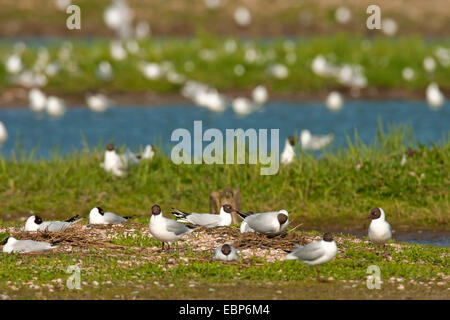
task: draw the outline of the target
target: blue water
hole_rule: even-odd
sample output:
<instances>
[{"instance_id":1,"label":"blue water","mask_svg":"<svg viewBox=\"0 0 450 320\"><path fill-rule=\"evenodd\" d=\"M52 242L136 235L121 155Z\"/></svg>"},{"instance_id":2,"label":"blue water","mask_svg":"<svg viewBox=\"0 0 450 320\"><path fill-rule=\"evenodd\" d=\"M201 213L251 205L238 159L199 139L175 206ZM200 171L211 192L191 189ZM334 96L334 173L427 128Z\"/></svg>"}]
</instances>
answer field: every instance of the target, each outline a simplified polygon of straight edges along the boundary
<instances>
[{"instance_id":1,"label":"blue water","mask_svg":"<svg viewBox=\"0 0 450 320\"><path fill-rule=\"evenodd\" d=\"M346 134L352 138L356 128L359 136L366 144L374 141L380 119L386 128L390 124L406 124L412 127L417 141L427 144L448 139L450 127L450 102L439 110L433 111L423 102L387 101L354 101L346 103L343 109L336 113L331 112L321 103L303 103L271 102L261 111L245 117L239 117L229 110L222 114L215 114L205 109L187 105L131 106L116 106L102 114L95 113L86 108L69 108L64 117L55 120L44 116L38 117L27 109L0 109L0 119L8 128L9 138L0 149L1 154L8 156L17 147L28 150L34 149L39 157L47 157L58 148L59 154L66 154L83 148L83 139L91 146L103 145L112 140L117 145L125 145L134 150L149 143L154 144L162 144L166 152L177 143L170 141L172 131L178 128L185 128L193 132L193 120L203 120L203 132L209 128L219 128L225 134L225 129L244 128L255 128L280 129L280 144L282 149L286 137L294 133L298 135L302 129L308 129L314 134L334 133L335 139L334 146L347 145Z\"/></svg>"}]
</instances>

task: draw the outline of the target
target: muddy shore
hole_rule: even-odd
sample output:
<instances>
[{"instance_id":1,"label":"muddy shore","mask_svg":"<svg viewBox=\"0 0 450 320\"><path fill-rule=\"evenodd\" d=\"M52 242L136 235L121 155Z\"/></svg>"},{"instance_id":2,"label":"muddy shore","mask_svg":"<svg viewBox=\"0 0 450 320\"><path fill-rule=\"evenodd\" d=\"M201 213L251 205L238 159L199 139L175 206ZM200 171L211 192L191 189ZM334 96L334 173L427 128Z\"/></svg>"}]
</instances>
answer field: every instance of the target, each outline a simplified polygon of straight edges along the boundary
<instances>
[{"instance_id":1,"label":"muddy shore","mask_svg":"<svg viewBox=\"0 0 450 320\"><path fill-rule=\"evenodd\" d=\"M126 105L137 106L141 105L150 106L155 106L165 104L192 105L191 101L185 98L180 93L160 93L148 91L140 92L116 92L101 91L107 95L114 105L128 106ZM375 101L400 100L421 101L425 101L425 93L419 90L393 89L368 88L359 92L352 92L347 89L341 91L345 100L364 100ZM12 87L0 91L0 108L21 108L28 107L28 89L21 87ZM303 102L324 101L329 93L328 91L311 92L286 92L282 93L269 91L270 101ZM50 90L43 90L50 95L55 95L64 99L69 107L79 107L85 105L85 95L82 93L61 93ZM220 92L230 98L241 96L251 97L251 90L244 91L240 90L224 90ZM446 96L450 96L450 90L442 90Z\"/></svg>"}]
</instances>

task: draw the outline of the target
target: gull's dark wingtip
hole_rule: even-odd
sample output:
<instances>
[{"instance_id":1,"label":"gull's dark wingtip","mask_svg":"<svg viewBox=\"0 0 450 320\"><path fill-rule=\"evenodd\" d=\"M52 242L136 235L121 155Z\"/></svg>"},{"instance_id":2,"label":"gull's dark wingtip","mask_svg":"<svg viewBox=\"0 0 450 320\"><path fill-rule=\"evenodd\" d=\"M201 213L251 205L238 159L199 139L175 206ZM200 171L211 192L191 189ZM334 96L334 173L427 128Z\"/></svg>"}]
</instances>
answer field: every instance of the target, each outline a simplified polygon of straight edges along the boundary
<instances>
[{"instance_id":1,"label":"gull's dark wingtip","mask_svg":"<svg viewBox=\"0 0 450 320\"><path fill-rule=\"evenodd\" d=\"M245 219L248 215L245 214L239 211L237 211L237 213L239 216L240 217L243 219Z\"/></svg>"},{"instance_id":2,"label":"gull's dark wingtip","mask_svg":"<svg viewBox=\"0 0 450 320\"><path fill-rule=\"evenodd\" d=\"M78 213L77 215L74 216L64 221L67 222L72 222L76 221L79 217Z\"/></svg>"}]
</instances>

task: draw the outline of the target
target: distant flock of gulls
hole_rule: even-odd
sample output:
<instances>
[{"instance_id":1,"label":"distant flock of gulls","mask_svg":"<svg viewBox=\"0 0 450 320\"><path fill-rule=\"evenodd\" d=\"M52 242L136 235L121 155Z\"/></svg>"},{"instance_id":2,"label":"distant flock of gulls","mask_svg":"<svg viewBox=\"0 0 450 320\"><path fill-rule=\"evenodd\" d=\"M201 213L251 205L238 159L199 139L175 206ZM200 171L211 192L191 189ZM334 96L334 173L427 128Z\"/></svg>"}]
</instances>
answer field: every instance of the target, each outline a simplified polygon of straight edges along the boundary
<instances>
[{"instance_id":1,"label":"distant flock of gulls","mask_svg":"<svg viewBox=\"0 0 450 320\"><path fill-rule=\"evenodd\" d=\"M14 47L13 51L5 60L5 69L10 74L12 82L29 88L28 96L30 109L38 114L45 111L53 118L62 117L66 111L66 105L63 99L52 95L47 96L40 88L46 85L49 79L63 70L72 74L79 72L79 67L71 58L73 47L71 42L64 42L58 52L58 58L52 62L47 48L40 48L35 62L32 68L26 69L22 60L22 55L26 49L26 45L20 41ZM141 60L138 64L140 70L147 79L154 80L164 77L171 83L182 85L181 94L197 105L214 112L224 112L229 104L237 115L246 116L261 109L268 100L268 91L264 85L257 86L252 92L251 98L237 97L231 100L209 85L192 80L175 70L172 62L166 61L160 63ZM112 0L110 5L105 9L103 17L106 25L117 33L119 40L110 41L110 55L113 60L120 61L127 59L128 55L139 56L142 52L137 40L144 39L150 35L151 31L149 24L142 20L133 25L134 13L125 0ZM319 53L312 61L311 70L318 76L336 79L341 84L356 90L366 87L368 83L362 65L346 63L338 66ZM423 61L423 67L427 75L432 75L437 67L437 61L444 67L450 66L450 49L438 46L434 52L434 56L426 56ZM112 103L104 93L86 93L86 104L93 112L105 112ZM444 104L445 98L437 83L431 82L425 91L427 102L431 108L438 109ZM258 52L253 46L245 49L245 60L249 63L269 61L275 59L276 53L270 50L265 54ZM101 81L110 81L114 76L114 71L110 61L102 60L94 72ZM251 23L251 13L245 6L238 6L234 13L234 20L240 26L245 27ZM343 97L338 91L331 91L326 99L326 106L333 111L339 111L343 105ZM268 71L275 78L282 79L288 77L289 69L284 63L269 64ZM352 14L348 7L342 6L335 10L336 23L345 24L351 20ZM295 46L288 39L283 45L286 52L286 63L291 64L296 61ZM397 31L396 22L389 17L382 20L382 30L388 35L394 35ZM218 54L212 49L201 48L198 54L203 60L214 60ZM411 81L416 77L414 69L406 66L402 71L402 76L405 81ZM222 0L204 0L205 4L209 10L216 10L222 6ZM231 54L237 50L237 44L235 40L230 39L224 42L224 49ZM0 121L0 147L9 137L5 124ZM63 10L71 4L71 0L54 0L58 9ZM238 77L245 72L244 66L239 64L232 69ZM301 14L299 18L304 25L310 23L311 15ZM185 70L193 69L194 65L192 61L186 61ZM304 140L309 136L305 131Z\"/></svg>"}]
</instances>

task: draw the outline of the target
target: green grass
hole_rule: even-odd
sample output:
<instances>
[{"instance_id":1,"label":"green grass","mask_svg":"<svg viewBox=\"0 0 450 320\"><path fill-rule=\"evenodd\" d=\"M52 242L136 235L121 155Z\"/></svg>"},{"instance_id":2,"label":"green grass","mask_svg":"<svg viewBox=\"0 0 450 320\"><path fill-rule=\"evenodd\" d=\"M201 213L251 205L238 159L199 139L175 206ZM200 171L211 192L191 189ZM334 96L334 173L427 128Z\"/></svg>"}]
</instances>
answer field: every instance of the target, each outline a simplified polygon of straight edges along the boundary
<instances>
[{"instance_id":1,"label":"green grass","mask_svg":"<svg viewBox=\"0 0 450 320\"><path fill-rule=\"evenodd\" d=\"M206 35L190 39L172 38L161 40L156 39L140 42L141 52L137 55L130 54L125 61L113 61L109 52L109 44L106 40L75 41L70 61L78 66L78 73L70 73L65 64L56 76L50 78L45 91L61 94L83 94L87 91L104 90L108 92L126 92L131 93L152 91L160 93L179 92L180 85L171 83L164 77L157 80L147 80L138 68L139 61L164 62L172 62L174 70L188 78L206 83L220 90L248 90L259 84L266 84L273 93L309 93L333 89L346 89L334 79L319 77L312 72L311 63L315 56L322 54L330 61L339 65L346 63L362 65L370 87L376 87L380 89L424 90L430 81L436 81L444 89L450 89L450 69L439 65L433 74L426 74L423 68L423 59L427 56L433 56L437 46L449 47L448 40L425 40L419 37L405 37L397 39L375 38L368 40L362 37L341 34L332 37L328 36L294 40L292 52L297 56L295 63L289 65L286 61L287 50L284 45L285 40L243 40L235 39L238 47L234 53L227 53L224 48L225 38ZM101 60L111 61L115 76L112 81L104 82L97 79L95 70ZM277 79L268 74L268 68L275 63L283 63L290 69L289 76L284 79ZM24 64L28 68L32 67L36 59L39 46L30 46L23 55ZM245 51L249 48L254 48L260 57L267 57L270 52L276 53L273 58L266 58L252 63L245 61ZM13 86L3 64L0 64L0 88L5 89ZM405 66L414 68L416 76L412 82L406 82L402 79L401 72ZM216 53L217 59L213 61L202 60L199 55L200 49L209 49ZM50 61L56 61L59 48L58 43L50 43L46 46L50 51ZM13 47L5 43L0 46L0 58L6 59ZM243 76L236 76L233 71L236 64L242 64L246 70ZM186 70L185 65L189 60L193 65L193 70Z\"/></svg>"},{"instance_id":2,"label":"green grass","mask_svg":"<svg viewBox=\"0 0 450 320\"><path fill-rule=\"evenodd\" d=\"M132 250L128 251L102 250L94 246L86 253L76 249L69 253L36 255L2 254L0 268L0 293L6 292L13 297L35 297L37 291L44 297L69 297L76 298L89 297L104 298L113 297L117 293L129 295L131 291L144 289L151 285L159 287L153 292L144 292L142 298L154 298L165 291L171 298L180 298L177 292L193 283L197 286L206 288L217 287L238 286L229 297L236 297L241 294L247 299L261 293L250 292L253 285L261 285L265 287L282 286L286 297L295 298L305 297L305 293L291 292L304 287L314 288L320 291L323 285L314 281L315 273L314 269L295 261L279 261L267 263L260 259L251 259L245 263L241 258L237 263L230 264L213 261L203 261L211 256L192 251L188 244L180 244L180 251L168 253L152 253L154 260L148 263L147 256ZM400 245L396 248L389 246L388 251L392 259L388 261L373 252L371 246L351 236L338 235L341 240L338 244L339 252L336 259L320 268L322 277L335 279L332 284L324 284L333 288L333 293L328 293L329 297L337 298L347 282L356 283L361 287L365 287L368 266L375 265L380 267L384 290L383 294L398 294L390 282L400 281L413 287L428 283L435 284L438 294L445 295L445 287L441 288L437 283L446 282L448 277L448 266L450 262L449 249L437 247L417 245ZM81 271L82 290L71 291L64 286L69 275L66 271L70 265L78 265ZM122 245L133 247L137 245L146 248L149 243L121 241ZM370 291L359 292L356 288L350 297L362 297ZM207 294L196 292L191 298L212 297ZM142 238L142 231L138 230L134 234ZM428 293L422 292L420 296L425 299ZM315 233L303 233L310 236ZM392 276L397 280L391 281ZM294 296L288 295L290 291Z\"/></svg>"},{"instance_id":3,"label":"green grass","mask_svg":"<svg viewBox=\"0 0 450 320\"><path fill-rule=\"evenodd\" d=\"M150 162L143 162L131 170L127 178L115 178L98 167L103 157L103 148L86 146L83 150L63 157L55 153L51 159L39 159L18 149L14 159L0 158L0 239L17 231L24 223L18 219L29 216L31 210L46 219L66 218L77 213L86 217L92 207L99 206L123 215L135 215L131 224L106 230L106 240L112 247L95 245L85 248L74 246L68 251L59 251L36 255L0 254L0 293L13 298L85 298L199 298L233 299L366 298L440 298L448 296L449 248L397 243L393 240L388 246L389 260L373 252L370 243L342 233L345 227L361 228L370 209L376 206L384 208L393 229L428 229L449 231L449 139L427 146L416 143L410 129L391 127L387 132L380 126L376 140L369 145L363 144L356 135L345 149L327 150L319 157L303 151L295 163L281 168L276 176L260 176L259 166L243 165L174 165L167 155L159 154ZM322 277L336 279L330 284L316 283L314 269L294 261L267 262L261 255L240 260L236 263L225 264L211 260L211 252L197 247L187 240L178 243L178 251L160 252L161 243L148 236L149 208L155 203L160 204L167 217L172 206L190 211L207 212L210 191L239 184L243 210L261 211L285 208L292 214L291 228L303 224L295 230L310 238L321 233L310 229L331 229L335 232L339 250L336 260L320 267ZM367 290L366 285L367 268L372 264L381 268L382 290ZM81 268L82 290L70 290L66 288L67 268L75 264ZM402 155L411 148L417 152L401 167ZM357 163L362 163L362 168L356 169ZM398 289L401 283L406 289Z\"/></svg>"},{"instance_id":4,"label":"green grass","mask_svg":"<svg viewBox=\"0 0 450 320\"><path fill-rule=\"evenodd\" d=\"M103 158L103 148L97 147L91 149L86 145L84 149L67 156L61 156L56 153L49 159L35 159L32 151L29 155L17 150L16 160L0 157L0 218L9 220L28 216L31 210L46 218L66 218L75 214L87 216L92 207L99 206L123 215L133 215L142 222L148 221L151 206L157 202L167 215L172 206L188 211L209 212L209 193L229 186L240 185L242 210L260 212L284 208L290 212L294 220L310 228L326 225L337 228L347 226L362 227L366 215L375 206L382 207L394 229L407 229L428 228L448 230L450 208L449 203L450 178L449 173L450 144L445 137L440 143L427 146L415 143L411 130L392 127L387 134L381 126L376 140L367 146L355 135L347 148L340 148L336 151L325 150L319 158L310 153L301 151L297 161L287 166L281 165L277 175L261 176L259 165L174 165L168 155L159 153L151 162L145 161L130 170L128 178L117 178L105 172L99 165ZM402 155L409 149L414 149L417 153L407 158L406 165L401 165ZM357 169L358 163L363 165Z\"/></svg>"}]
</instances>

